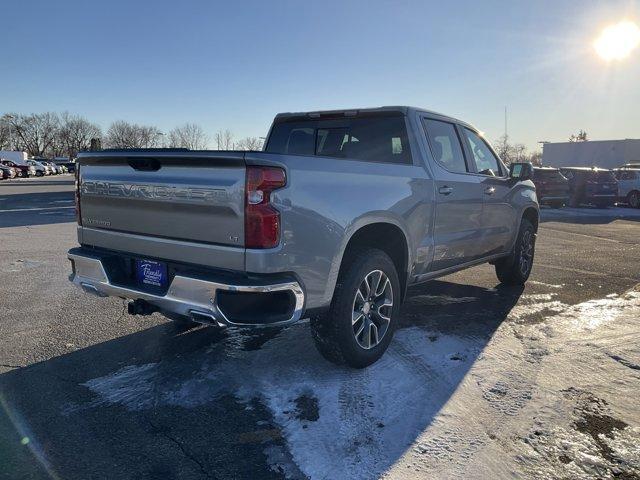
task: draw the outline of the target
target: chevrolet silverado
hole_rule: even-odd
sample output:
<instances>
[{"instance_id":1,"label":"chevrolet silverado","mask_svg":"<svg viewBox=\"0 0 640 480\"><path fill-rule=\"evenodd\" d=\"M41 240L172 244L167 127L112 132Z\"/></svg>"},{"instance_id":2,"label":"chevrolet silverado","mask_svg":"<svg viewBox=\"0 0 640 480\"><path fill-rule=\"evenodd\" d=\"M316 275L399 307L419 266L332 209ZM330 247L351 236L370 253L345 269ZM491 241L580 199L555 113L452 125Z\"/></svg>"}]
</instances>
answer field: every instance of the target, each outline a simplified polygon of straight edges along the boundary
<instances>
[{"instance_id":1,"label":"chevrolet silverado","mask_svg":"<svg viewBox=\"0 0 640 480\"><path fill-rule=\"evenodd\" d=\"M79 246L67 253L72 265L71 280L88 293L129 299L129 314L161 313L177 321L244 327L283 326L308 317L312 334L319 351L330 361L360 368L375 362L386 351L398 323L399 309L409 286L486 262L493 263L500 283L523 284L531 273L539 214L531 164L521 163L506 167L477 129L458 119L413 107L385 107L366 109L277 114L262 151L195 151L176 149L140 150L106 150L81 154L76 165Z\"/></svg>"}]
</instances>

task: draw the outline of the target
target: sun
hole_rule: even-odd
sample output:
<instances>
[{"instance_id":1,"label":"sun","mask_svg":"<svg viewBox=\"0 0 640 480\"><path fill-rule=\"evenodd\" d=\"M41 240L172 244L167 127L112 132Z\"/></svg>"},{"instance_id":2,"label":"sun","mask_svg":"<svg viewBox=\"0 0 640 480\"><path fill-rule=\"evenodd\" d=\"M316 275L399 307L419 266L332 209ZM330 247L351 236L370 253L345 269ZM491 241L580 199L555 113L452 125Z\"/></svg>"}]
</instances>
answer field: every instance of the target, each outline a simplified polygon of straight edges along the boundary
<instances>
[{"instance_id":1,"label":"sun","mask_svg":"<svg viewBox=\"0 0 640 480\"><path fill-rule=\"evenodd\" d=\"M607 61L622 60L628 57L634 49L640 46L640 27L632 21L621 21L619 23L606 27L601 33L594 43L594 48L601 58Z\"/></svg>"}]
</instances>

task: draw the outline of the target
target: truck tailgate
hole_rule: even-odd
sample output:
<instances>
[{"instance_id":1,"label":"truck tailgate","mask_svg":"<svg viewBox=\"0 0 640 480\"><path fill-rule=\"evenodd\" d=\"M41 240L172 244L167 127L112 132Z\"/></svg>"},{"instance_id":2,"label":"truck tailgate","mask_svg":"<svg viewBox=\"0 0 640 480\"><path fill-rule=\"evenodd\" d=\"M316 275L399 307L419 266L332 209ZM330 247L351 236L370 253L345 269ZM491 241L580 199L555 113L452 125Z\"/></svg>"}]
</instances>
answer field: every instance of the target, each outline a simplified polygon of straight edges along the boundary
<instances>
[{"instance_id":1,"label":"truck tailgate","mask_svg":"<svg viewBox=\"0 0 640 480\"><path fill-rule=\"evenodd\" d=\"M150 152L121 151L85 154L80 157L79 181L80 185L80 207L82 227L92 230L91 238L100 238L99 232L130 234L140 237L150 237L170 241L217 245L243 248L244 239L244 204L245 170L244 156L242 152L194 152L184 151Z\"/></svg>"}]
</instances>

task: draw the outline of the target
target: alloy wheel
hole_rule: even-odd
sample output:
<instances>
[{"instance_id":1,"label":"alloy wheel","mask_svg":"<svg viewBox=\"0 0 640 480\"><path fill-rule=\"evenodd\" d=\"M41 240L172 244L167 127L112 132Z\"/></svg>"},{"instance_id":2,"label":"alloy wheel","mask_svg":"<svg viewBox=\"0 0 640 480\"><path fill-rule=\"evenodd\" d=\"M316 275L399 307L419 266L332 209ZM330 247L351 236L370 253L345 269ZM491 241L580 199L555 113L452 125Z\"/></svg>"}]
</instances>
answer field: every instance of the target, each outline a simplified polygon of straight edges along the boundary
<instances>
[{"instance_id":1,"label":"alloy wheel","mask_svg":"<svg viewBox=\"0 0 640 480\"><path fill-rule=\"evenodd\" d=\"M379 344L387 333L391 320L391 313L393 309L393 291L390 279L380 270L375 270L368 273L364 278L355 294L352 313L352 328L355 339L359 346L367 350L372 348Z\"/></svg>"},{"instance_id":2,"label":"alloy wheel","mask_svg":"<svg viewBox=\"0 0 640 480\"><path fill-rule=\"evenodd\" d=\"M531 267L533 258L533 235L531 231L527 230L524 233L522 237L520 249L520 255L519 264L520 272L523 276L527 275Z\"/></svg>"}]
</instances>

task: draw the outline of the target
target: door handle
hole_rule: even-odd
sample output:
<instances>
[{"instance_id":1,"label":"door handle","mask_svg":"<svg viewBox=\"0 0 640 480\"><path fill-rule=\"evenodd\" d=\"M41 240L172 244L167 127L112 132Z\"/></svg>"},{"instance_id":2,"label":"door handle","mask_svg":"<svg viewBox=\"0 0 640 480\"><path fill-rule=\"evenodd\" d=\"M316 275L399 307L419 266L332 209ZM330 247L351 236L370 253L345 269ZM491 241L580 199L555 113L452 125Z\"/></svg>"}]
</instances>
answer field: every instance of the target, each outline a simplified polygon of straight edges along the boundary
<instances>
[{"instance_id":1,"label":"door handle","mask_svg":"<svg viewBox=\"0 0 640 480\"><path fill-rule=\"evenodd\" d=\"M453 188L448 186L444 186L439 188L438 192L443 195L448 195L452 193L453 192Z\"/></svg>"},{"instance_id":2,"label":"door handle","mask_svg":"<svg viewBox=\"0 0 640 480\"><path fill-rule=\"evenodd\" d=\"M484 193L487 195L492 195L494 194L496 190L495 187L489 187L485 189Z\"/></svg>"}]
</instances>

